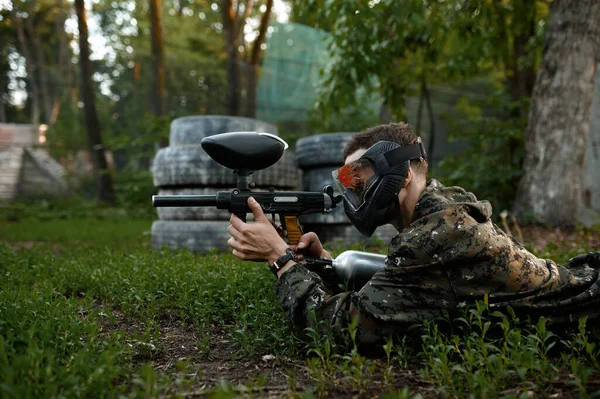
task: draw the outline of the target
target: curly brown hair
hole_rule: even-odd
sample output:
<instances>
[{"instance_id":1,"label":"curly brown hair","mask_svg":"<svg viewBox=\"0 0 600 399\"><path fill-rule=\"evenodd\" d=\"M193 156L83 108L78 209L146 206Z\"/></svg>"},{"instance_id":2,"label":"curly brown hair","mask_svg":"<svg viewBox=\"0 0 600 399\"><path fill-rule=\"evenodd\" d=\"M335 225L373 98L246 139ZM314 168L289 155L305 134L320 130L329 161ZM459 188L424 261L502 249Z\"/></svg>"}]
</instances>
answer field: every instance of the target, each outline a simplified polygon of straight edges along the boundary
<instances>
[{"instance_id":1,"label":"curly brown hair","mask_svg":"<svg viewBox=\"0 0 600 399\"><path fill-rule=\"evenodd\" d=\"M368 128L352 137L345 147L343 155L344 159L353 153L360 149L367 149L376 143L383 140L393 142L403 146L417 143L419 138L412 130L409 124L404 122L399 123L394 123L384 124ZM417 160L411 160L411 167L415 173L422 175L426 178L428 169L426 160Z\"/></svg>"}]
</instances>

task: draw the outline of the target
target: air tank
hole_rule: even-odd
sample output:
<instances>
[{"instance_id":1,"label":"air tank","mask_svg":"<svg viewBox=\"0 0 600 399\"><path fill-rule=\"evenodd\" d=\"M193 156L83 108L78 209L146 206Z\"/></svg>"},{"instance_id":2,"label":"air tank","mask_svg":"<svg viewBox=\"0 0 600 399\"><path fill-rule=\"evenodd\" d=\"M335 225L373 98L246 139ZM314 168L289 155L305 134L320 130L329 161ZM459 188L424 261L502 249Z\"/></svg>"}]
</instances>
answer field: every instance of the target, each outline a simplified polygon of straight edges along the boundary
<instances>
[{"instance_id":1,"label":"air tank","mask_svg":"<svg viewBox=\"0 0 600 399\"><path fill-rule=\"evenodd\" d=\"M329 278L333 278L341 283L347 283L347 286L356 290L360 290L373 276L378 271L385 267L385 263L386 255L377 254L373 253L353 250L349 250L340 254L334 259L322 259L306 258L307 267L318 274Z\"/></svg>"}]
</instances>

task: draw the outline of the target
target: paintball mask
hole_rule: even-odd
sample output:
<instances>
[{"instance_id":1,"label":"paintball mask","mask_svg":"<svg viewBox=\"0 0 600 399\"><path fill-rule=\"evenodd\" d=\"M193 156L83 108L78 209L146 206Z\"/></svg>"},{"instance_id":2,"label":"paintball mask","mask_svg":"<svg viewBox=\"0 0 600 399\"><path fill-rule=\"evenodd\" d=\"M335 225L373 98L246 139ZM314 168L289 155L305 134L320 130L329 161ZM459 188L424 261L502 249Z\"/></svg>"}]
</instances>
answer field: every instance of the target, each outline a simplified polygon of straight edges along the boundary
<instances>
[{"instance_id":1,"label":"paintball mask","mask_svg":"<svg viewBox=\"0 0 600 399\"><path fill-rule=\"evenodd\" d=\"M332 173L333 180L343 195L345 212L351 222L363 235L370 237L377 227L387 223L387 214L390 203L395 201L399 229L402 226L400 208L398 200L398 195L407 176L411 159L426 159L426 154L420 138L417 143L406 146L401 146L395 143L387 141L380 141L372 146L357 160L347 164Z\"/></svg>"}]
</instances>

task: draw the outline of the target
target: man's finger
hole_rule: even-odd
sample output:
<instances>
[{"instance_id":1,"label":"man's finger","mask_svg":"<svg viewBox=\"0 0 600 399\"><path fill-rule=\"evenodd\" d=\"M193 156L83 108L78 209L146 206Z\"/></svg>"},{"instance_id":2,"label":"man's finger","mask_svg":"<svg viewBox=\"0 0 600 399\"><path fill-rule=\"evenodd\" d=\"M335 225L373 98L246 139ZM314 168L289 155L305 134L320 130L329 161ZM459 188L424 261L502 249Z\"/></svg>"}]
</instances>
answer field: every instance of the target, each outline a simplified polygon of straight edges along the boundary
<instances>
[{"instance_id":1,"label":"man's finger","mask_svg":"<svg viewBox=\"0 0 600 399\"><path fill-rule=\"evenodd\" d=\"M227 245L232 248L234 249L241 250L241 244L235 238L231 237L227 242Z\"/></svg>"},{"instance_id":2,"label":"man's finger","mask_svg":"<svg viewBox=\"0 0 600 399\"><path fill-rule=\"evenodd\" d=\"M298 250L303 250L309 248L315 240L315 238L314 240L315 235L312 231L301 236L300 238L297 246Z\"/></svg>"},{"instance_id":3,"label":"man's finger","mask_svg":"<svg viewBox=\"0 0 600 399\"><path fill-rule=\"evenodd\" d=\"M246 260L247 257L246 254L236 249L233 249L232 252L233 255L238 258L242 260Z\"/></svg>"},{"instance_id":4,"label":"man's finger","mask_svg":"<svg viewBox=\"0 0 600 399\"><path fill-rule=\"evenodd\" d=\"M249 197L248 200L248 205L252 212L254 216L255 220L255 222L262 223L266 222L271 223L265 215L260 205L253 197Z\"/></svg>"},{"instance_id":5,"label":"man's finger","mask_svg":"<svg viewBox=\"0 0 600 399\"><path fill-rule=\"evenodd\" d=\"M234 214L232 214L230 218L230 220L231 226L232 226L236 229L241 232L242 231L245 229L246 223L244 222L238 217Z\"/></svg>"},{"instance_id":6,"label":"man's finger","mask_svg":"<svg viewBox=\"0 0 600 399\"><path fill-rule=\"evenodd\" d=\"M244 237L242 233L232 225L231 225L227 228L227 232L232 236L232 238L238 241L242 240Z\"/></svg>"},{"instance_id":7,"label":"man's finger","mask_svg":"<svg viewBox=\"0 0 600 399\"><path fill-rule=\"evenodd\" d=\"M275 223L271 221L270 222L271 224L275 229L281 238L285 238L283 237L285 236L283 226L279 225L279 226Z\"/></svg>"}]
</instances>

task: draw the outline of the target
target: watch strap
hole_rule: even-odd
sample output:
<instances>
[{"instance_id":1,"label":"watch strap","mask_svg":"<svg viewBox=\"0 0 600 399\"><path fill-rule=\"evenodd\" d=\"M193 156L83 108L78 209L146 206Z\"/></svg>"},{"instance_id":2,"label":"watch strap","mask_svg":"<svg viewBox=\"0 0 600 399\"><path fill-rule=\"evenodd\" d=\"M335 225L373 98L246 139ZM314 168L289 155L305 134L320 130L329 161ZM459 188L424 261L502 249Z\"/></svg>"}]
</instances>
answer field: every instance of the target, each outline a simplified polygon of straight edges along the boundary
<instances>
[{"instance_id":1,"label":"watch strap","mask_svg":"<svg viewBox=\"0 0 600 399\"><path fill-rule=\"evenodd\" d=\"M286 263L291 260L297 260L297 256L289 247L287 248L286 249L286 254L283 255L277 259L274 263L269 265L271 270L276 277L278 275L277 274Z\"/></svg>"}]
</instances>

